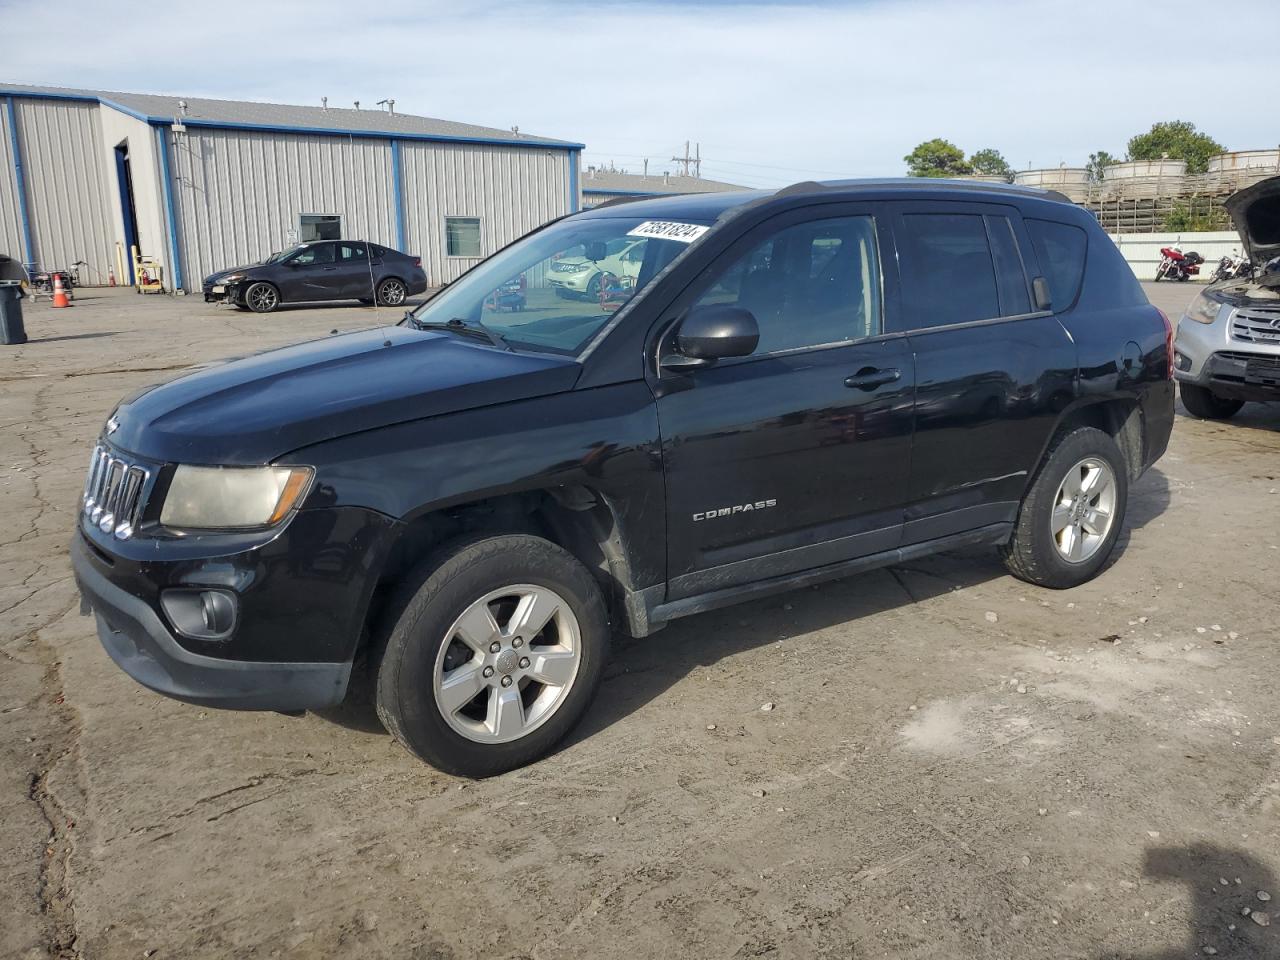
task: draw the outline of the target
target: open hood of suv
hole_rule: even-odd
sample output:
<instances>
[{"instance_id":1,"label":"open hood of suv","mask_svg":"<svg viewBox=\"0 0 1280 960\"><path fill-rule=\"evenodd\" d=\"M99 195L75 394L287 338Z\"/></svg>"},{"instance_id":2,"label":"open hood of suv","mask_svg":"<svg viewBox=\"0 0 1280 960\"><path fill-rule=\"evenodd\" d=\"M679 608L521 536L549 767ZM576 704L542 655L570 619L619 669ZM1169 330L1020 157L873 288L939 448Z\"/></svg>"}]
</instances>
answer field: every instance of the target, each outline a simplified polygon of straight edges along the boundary
<instances>
[{"instance_id":1,"label":"open hood of suv","mask_svg":"<svg viewBox=\"0 0 1280 960\"><path fill-rule=\"evenodd\" d=\"M1280 175L1262 181L1233 194L1225 200L1224 204L1242 241L1247 254L1256 270L1273 257L1280 256Z\"/></svg>"}]
</instances>

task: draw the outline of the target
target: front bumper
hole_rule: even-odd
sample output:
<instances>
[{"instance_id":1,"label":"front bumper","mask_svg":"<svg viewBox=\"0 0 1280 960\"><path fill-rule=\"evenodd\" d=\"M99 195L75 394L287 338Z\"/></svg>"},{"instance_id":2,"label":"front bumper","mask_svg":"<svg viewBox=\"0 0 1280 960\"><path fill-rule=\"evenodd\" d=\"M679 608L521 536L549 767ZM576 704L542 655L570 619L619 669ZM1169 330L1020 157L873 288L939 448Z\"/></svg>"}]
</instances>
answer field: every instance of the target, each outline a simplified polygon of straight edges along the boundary
<instances>
[{"instance_id":1,"label":"front bumper","mask_svg":"<svg viewBox=\"0 0 1280 960\"><path fill-rule=\"evenodd\" d=\"M1175 378L1180 382L1210 389L1215 396L1249 402L1280 401L1280 356L1232 350L1213 353L1199 364L1195 372L1175 370Z\"/></svg>"},{"instance_id":2,"label":"front bumper","mask_svg":"<svg viewBox=\"0 0 1280 960\"><path fill-rule=\"evenodd\" d=\"M351 662L330 663L241 661L204 656L184 649L150 604L118 587L94 567L82 535L77 533L71 545L72 566L81 594L96 616L99 639L111 659L135 680L154 691L176 699L200 705L231 709L292 711L336 705L344 698L351 671Z\"/></svg>"}]
</instances>

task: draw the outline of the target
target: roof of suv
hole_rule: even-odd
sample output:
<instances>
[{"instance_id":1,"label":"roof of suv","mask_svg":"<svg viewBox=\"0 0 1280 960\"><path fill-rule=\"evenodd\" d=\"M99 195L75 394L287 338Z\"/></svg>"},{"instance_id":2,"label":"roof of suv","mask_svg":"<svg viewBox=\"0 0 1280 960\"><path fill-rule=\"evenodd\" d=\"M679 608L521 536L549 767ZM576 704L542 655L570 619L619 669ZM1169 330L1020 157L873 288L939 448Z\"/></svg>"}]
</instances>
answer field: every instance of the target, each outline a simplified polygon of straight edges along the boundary
<instances>
[{"instance_id":1,"label":"roof of suv","mask_svg":"<svg viewBox=\"0 0 1280 960\"><path fill-rule=\"evenodd\" d=\"M714 220L730 211L759 200L792 196L820 196L832 198L863 198L873 195L880 197L918 193L941 194L963 194L965 198L1008 201L1011 196L1070 203L1069 199L1059 192L1018 185L933 178L885 178L801 182L779 189L688 195L632 200L613 200L585 212L580 216L638 216L667 217L678 216Z\"/></svg>"}]
</instances>

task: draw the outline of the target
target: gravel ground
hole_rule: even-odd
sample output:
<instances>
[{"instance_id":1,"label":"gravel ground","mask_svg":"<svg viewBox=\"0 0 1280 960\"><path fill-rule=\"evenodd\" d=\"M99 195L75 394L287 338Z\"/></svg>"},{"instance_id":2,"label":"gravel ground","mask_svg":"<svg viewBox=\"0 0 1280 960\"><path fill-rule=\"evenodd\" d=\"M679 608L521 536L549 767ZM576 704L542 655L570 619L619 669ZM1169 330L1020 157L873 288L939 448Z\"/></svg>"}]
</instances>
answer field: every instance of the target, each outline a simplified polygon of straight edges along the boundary
<instances>
[{"instance_id":1,"label":"gravel ground","mask_svg":"<svg viewBox=\"0 0 1280 960\"><path fill-rule=\"evenodd\" d=\"M573 741L544 763L482 783L458 781L418 764L394 744L364 705L301 718L209 711L151 695L109 663L79 606L65 555L91 439L117 398L197 363L377 322L369 308L293 309L265 319L187 300L87 290L69 311L28 303L29 345L0 348L0 856L0 954L6 957L580 958L701 957L1083 958L1280 957L1280 894L1280 750L1276 586L1280 554L1280 406L1252 405L1228 425L1178 418L1169 454L1135 486L1117 561L1093 583L1068 592L1041 591L1008 577L990 550L951 554L678 622L645 641L620 640L597 703ZM1193 290L1163 284L1148 293L1175 316Z\"/></svg>"}]
</instances>

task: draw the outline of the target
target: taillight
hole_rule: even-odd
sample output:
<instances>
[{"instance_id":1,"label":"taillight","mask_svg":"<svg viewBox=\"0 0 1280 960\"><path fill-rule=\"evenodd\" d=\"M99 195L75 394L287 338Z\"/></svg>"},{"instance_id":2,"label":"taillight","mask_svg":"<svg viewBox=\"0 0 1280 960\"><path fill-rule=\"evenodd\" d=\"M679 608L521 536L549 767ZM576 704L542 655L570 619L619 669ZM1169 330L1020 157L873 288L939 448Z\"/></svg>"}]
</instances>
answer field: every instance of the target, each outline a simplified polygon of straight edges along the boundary
<instances>
[{"instance_id":1,"label":"taillight","mask_svg":"<svg viewBox=\"0 0 1280 960\"><path fill-rule=\"evenodd\" d=\"M421 257L413 257L412 260L415 267L422 267L422 262Z\"/></svg>"},{"instance_id":2,"label":"taillight","mask_svg":"<svg viewBox=\"0 0 1280 960\"><path fill-rule=\"evenodd\" d=\"M1166 374L1166 379L1172 379L1174 371L1174 349L1173 345L1174 337L1174 331L1170 320L1163 310L1155 307L1164 325L1165 330L1166 352L1167 365Z\"/></svg>"}]
</instances>

